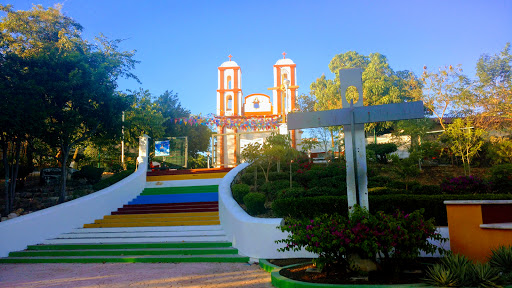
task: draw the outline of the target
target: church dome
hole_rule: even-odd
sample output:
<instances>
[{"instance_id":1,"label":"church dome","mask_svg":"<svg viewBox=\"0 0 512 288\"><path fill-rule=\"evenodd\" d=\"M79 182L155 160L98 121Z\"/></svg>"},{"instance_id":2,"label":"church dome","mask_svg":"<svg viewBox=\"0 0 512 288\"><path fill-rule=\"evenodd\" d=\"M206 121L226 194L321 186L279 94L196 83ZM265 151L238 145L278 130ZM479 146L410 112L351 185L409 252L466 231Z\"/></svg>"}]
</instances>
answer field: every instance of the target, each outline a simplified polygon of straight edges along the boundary
<instances>
[{"instance_id":1,"label":"church dome","mask_svg":"<svg viewBox=\"0 0 512 288\"><path fill-rule=\"evenodd\" d=\"M277 65L290 65L295 63L290 59L288 58L283 58L285 59L280 59L274 64Z\"/></svg>"},{"instance_id":2,"label":"church dome","mask_svg":"<svg viewBox=\"0 0 512 288\"><path fill-rule=\"evenodd\" d=\"M239 65L234 61L227 61L223 63L222 64L220 67L239 67Z\"/></svg>"}]
</instances>

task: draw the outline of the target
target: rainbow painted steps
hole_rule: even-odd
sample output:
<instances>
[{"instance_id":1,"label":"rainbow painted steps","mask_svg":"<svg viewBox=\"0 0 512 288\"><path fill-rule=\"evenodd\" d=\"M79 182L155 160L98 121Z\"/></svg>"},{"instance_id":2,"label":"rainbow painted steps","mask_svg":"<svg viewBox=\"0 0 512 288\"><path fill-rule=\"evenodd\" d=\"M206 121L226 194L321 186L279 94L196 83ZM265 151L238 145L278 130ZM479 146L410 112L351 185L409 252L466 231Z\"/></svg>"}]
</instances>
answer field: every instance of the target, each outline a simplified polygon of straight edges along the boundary
<instances>
[{"instance_id":1,"label":"rainbow painted steps","mask_svg":"<svg viewBox=\"0 0 512 288\"><path fill-rule=\"evenodd\" d=\"M219 224L217 193L220 181L227 169L191 171L191 177L185 170L149 172L146 187L142 193L128 204L92 223L45 241L40 245L30 246L24 251L13 252L6 258L0 258L0 263L96 263L117 262L122 263L139 262L143 263L158 262L248 262L250 258L238 255L238 251L227 240L226 233ZM167 180L160 177L179 176L185 180ZM198 175L202 175L198 181Z\"/></svg>"},{"instance_id":2,"label":"rainbow painted steps","mask_svg":"<svg viewBox=\"0 0 512 288\"><path fill-rule=\"evenodd\" d=\"M203 186L189 186L146 188L134 199L122 207L108 215L89 224L84 224L85 228L139 227L172 226L220 225L218 213L218 185L205 185ZM216 174L214 173L207 173L210 175Z\"/></svg>"}]
</instances>

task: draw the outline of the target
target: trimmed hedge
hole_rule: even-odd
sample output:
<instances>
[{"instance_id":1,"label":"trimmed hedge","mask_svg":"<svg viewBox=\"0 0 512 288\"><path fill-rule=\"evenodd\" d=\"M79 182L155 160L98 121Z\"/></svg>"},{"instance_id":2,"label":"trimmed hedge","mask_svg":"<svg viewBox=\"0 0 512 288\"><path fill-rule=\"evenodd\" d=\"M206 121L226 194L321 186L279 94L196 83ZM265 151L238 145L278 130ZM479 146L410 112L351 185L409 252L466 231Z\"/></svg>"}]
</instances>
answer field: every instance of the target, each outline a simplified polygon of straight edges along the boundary
<instances>
[{"instance_id":1,"label":"trimmed hedge","mask_svg":"<svg viewBox=\"0 0 512 288\"><path fill-rule=\"evenodd\" d=\"M250 186L246 184L235 184L233 185L232 185L231 189L233 197L238 203L243 203L243 200L246 195L250 192Z\"/></svg>"},{"instance_id":2,"label":"trimmed hedge","mask_svg":"<svg viewBox=\"0 0 512 288\"><path fill-rule=\"evenodd\" d=\"M407 213L409 213L422 208L426 209L424 215L426 219L435 218L436 225L441 226L447 226L447 221L446 208L443 202L447 200L512 200L512 194L490 194L468 195L424 195L402 194L393 194L389 195L369 195L369 204L370 212L383 211L386 213L394 213L397 208ZM278 199L273 202L272 207L275 214L279 217L290 217L299 219L316 217L324 214L343 213L348 213L346 196L322 196L318 197L290 198Z\"/></svg>"},{"instance_id":3,"label":"trimmed hedge","mask_svg":"<svg viewBox=\"0 0 512 288\"><path fill-rule=\"evenodd\" d=\"M250 186L254 186L254 173L246 172L248 173L244 173L240 178L241 183L246 184ZM257 171L257 185L260 186L264 184L265 183L265 179L263 174L260 170L258 173Z\"/></svg>"},{"instance_id":4,"label":"trimmed hedge","mask_svg":"<svg viewBox=\"0 0 512 288\"><path fill-rule=\"evenodd\" d=\"M245 205L248 213L249 214L253 216L266 212L264 211L266 210L264 206L265 202L265 195L261 193L255 192L251 192L246 195L243 199Z\"/></svg>"},{"instance_id":5,"label":"trimmed hedge","mask_svg":"<svg viewBox=\"0 0 512 288\"><path fill-rule=\"evenodd\" d=\"M491 174L490 179L492 190L496 193L512 193L512 164L503 164L501 165L497 165L491 168Z\"/></svg>"},{"instance_id":6,"label":"trimmed hedge","mask_svg":"<svg viewBox=\"0 0 512 288\"><path fill-rule=\"evenodd\" d=\"M265 183L259 187L258 186L258 191L263 193L266 195L267 199L272 200L276 198L279 192L283 190L291 188L290 187L290 183L289 179L287 180L278 180L273 182L269 182ZM302 187L296 182L292 181L292 187Z\"/></svg>"},{"instance_id":7,"label":"trimmed hedge","mask_svg":"<svg viewBox=\"0 0 512 288\"><path fill-rule=\"evenodd\" d=\"M120 181L130 175L135 171L133 170L126 170L115 174L110 177L103 180L93 185L93 189L96 191L103 189L112 185Z\"/></svg>"}]
</instances>

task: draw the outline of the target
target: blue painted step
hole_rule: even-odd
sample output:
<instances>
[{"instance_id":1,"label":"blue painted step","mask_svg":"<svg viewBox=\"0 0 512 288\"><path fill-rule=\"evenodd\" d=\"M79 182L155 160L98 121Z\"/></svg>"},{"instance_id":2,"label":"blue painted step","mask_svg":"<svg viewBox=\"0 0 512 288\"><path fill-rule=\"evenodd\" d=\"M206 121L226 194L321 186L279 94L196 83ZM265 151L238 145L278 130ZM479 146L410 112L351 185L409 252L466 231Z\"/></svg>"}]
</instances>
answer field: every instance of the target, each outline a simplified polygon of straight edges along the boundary
<instances>
[{"instance_id":1,"label":"blue painted step","mask_svg":"<svg viewBox=\"0 0 512 288\"><path fill-rule=\"evenodd\" d=\"M212 192L210 193L200 193L186 194L152 195L138 196L133 200L128 203L129 205L142 204L153 204L176 203L203 202L218 201L218 192Z\"/></svg>"}]
</instances>

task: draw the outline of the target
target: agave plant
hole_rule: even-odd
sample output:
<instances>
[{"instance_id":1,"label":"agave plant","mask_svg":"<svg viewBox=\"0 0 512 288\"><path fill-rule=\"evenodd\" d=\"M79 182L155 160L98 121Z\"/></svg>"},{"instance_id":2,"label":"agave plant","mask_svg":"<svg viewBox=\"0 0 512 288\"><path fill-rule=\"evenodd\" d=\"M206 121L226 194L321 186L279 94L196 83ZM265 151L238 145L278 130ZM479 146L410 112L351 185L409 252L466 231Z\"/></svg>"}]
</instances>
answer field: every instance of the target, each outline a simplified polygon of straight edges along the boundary
<instances>
[{"instance_id":1,"label":"agave plant","mask_svg":"<svg viewBox=\"0 0 512 288\"><path fill-rule=\"evenodd\" d=\"M463 255L457 254L451 254L441 260L441 264L453 274L456 279L457 285L462 287L471 286L474 280L474 273L473 264L468 258Z\"/></svg>"},{"instance_id":2,"label":"agave plant","mask_svg":"<svg viewBox=\"0 0 512 288\"><path fill-rule=\"evenodd\" d=\"M503 287L497 283L500 281L500 271L492 267L488 264L476 263L473 267L474 275L473 286L485 288L488 288Z\"/></svg>"},{"instance_id":3,"label":"agave plant","mask_svg":"<svg viewBox=\"0 0 512 288\"><path fill-rule=\"evenodd\" d=\"M504 273L510 273L512 270L512 245L510 246L500 246L496 249L491 249L491 255L489 258L489 262L490 266L495 268Z\"/></svg>"},{"instance_id":4,"label":"agave plant","mask_svg":"<svg viewBox=\"0 0 512 288\"><path fill-rule=\"evenodd\" d=\"M436 264L427 269L424 281L429 284L434 286L443 287L458 287L457 276L448 269L442 264Z\"/></svg>"}]
</instances>

